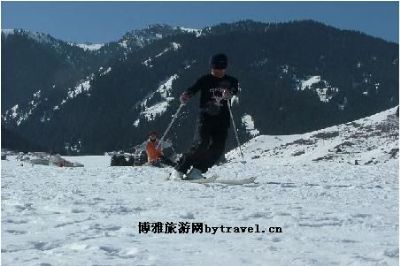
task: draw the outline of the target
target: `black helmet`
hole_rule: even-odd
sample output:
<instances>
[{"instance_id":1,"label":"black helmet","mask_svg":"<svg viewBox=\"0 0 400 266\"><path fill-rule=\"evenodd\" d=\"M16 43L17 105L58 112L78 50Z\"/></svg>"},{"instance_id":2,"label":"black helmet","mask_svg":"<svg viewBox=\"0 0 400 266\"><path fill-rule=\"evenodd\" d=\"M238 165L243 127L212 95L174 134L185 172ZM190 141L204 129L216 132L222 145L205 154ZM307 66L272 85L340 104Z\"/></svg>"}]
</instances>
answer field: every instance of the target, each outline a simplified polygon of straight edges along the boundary
<instances>
[{"instance_id":1,"label":"black helmet","mask_svg":"<svg viewBox=\"0 0 400 266\"><path fill-rule=\"evenodd\" d=\"M228 59L226 55L222 53L220 53L212 56L210 60L210 64L211 68L216 69L226 69L228 64Z\"/></svg>"}]
</instances>

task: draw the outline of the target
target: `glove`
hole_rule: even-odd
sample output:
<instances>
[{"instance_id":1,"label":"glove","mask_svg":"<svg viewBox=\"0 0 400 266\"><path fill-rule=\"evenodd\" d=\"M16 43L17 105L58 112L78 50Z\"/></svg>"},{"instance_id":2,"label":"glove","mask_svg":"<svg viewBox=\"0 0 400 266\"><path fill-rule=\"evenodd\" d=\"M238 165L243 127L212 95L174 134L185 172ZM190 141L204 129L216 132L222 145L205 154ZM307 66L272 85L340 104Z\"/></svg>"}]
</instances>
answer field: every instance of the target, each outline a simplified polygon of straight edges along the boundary
<instances>
[{"instance_id":1,"label":"glove","mask_svg":"<svg viewBox=\"0 0 400 266\"><path fill-rule=\"evenodd\" d=\"M185 104L183 105L188 104L186 103L190 100L191 96L189 93L185 92L180 96L180 100L181 104Z\"/></svg>"},{"instance_id":2,"label":"glove","mask_svg":"<svg viewBox=\"0 0 400 266\"><path fill-rule=\"evenodd\" d=\"M228 100L232 98L233 96L233 95L230 91L225 89L222 94L222 98L225 100Z\"/></svg>"}]
</instances>

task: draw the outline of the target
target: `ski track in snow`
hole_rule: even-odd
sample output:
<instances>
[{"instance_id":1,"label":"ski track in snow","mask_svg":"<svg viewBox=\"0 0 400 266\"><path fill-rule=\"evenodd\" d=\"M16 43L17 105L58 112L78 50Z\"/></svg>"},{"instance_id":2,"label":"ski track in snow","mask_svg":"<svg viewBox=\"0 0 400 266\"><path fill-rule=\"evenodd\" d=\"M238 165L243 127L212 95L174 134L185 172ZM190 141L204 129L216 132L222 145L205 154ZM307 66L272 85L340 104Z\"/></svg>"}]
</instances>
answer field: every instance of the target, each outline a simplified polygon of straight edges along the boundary
<instances>
[{"instance_id":1,"label":"ski track in snow","mask_svg":"<svg viewBox=\"0 0 400 266\"><path fill-rule=\"evenodd\" d=\"M340 165L326 162L303 164L292 164L281 161L242 163L234 162L210 169L210 175L217 173L226 179L256 176L258 184L243 186L229 186L217 184L205 185L169 181L164 181L170 170L148 167L108 167L109 157L78 157L73 159L85 163L85 168L68 169L26 164L22 166L16 160L3 161L2 174L2 262L6 265L196 265L214 264L216 256L220 265L335 265L396 265L398 258L398 160L371 166ZM186 234L182 235L150 234L138 234L138 222L205 222L211 226L251 226L257 223L261 226L279 226L284 229L282 234Z\"/></svg>"}]
</instances>

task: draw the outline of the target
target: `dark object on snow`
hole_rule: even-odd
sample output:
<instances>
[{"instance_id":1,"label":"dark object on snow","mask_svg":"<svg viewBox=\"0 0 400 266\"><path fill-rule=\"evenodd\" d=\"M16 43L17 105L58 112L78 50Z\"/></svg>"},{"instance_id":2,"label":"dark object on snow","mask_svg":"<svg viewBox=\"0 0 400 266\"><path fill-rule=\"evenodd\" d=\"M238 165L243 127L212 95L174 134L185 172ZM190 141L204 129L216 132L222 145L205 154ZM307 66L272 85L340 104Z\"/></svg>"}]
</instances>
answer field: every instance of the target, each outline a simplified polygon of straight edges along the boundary
<instances>
[{"instance_id":1,"label":"dark object on snow","mask_svg":"<svg viewBox=\"0 0 400 266\"><path fill-rule=\"evenodd\" d=\"M157 160L150 162L149 161L149 165L151 165L156 167L160 167L169 166L174 167L178 164L167 157L163 156L159 156L161 157Z\"/></svg>"},{"instance_id":2,"label":"dark object on snow","mask_svg":"<svg viewBox=\"0 0 400 266\"><path fill-rule=\"evenodd\" d=\"M394 148L390 150L389 155L390 153L390 158L393 159L395 159L397 156L399 152L399 148Z\"/></svg>"},{"instance_id":3,"label":"dark object on snow","mask_svg":"<svg viewBox=\"0 0 400 266\"><path fill-rule=\"evenodd\" d=\"M131 155L127 156L124 154L114 154L111 159L111 166L133 166L135 162L134 157Z\"/></svg>"},{"instance_id":4,"label":"dark object on snow","mask_svg":"<svg viewBox=\"0 0 400 266\"><path fill-rule=\"evenodd\" d=\"M5 154L1 154L1 160L6 160L7 159Z\"/></svg>"},{"instance_id":5,"label":"dark object on snow","mask_svg":"<svg viewBox=\"0 0 400 266\"><path fill-rule=\"evenodd\" d=\"M322 132L312 135L311 138L323 139L324 140L332 138L339 136L339 132L337 131L334 131L330 132Z\"/></svg>"},{"instance_id":6,"label":"dark object on snow","mask_svg":"<svg viewBox=\"0 0 400 266\"><path fill-rule=\"evenodd\" d=\"M135 154L135 164L133 164L137 166L144 165L146 162L147 164L147 156L146 151L143 150Z\"/></svg>"}]
</instances>

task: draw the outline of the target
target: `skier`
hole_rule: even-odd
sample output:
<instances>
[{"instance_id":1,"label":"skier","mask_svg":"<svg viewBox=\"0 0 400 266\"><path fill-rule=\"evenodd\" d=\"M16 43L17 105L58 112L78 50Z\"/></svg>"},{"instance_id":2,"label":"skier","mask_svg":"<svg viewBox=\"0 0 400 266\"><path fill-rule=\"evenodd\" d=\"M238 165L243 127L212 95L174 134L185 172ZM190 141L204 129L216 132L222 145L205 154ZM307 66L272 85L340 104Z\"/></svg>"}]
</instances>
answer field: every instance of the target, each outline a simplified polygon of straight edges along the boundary
<instances>
[{"instance_id":1,"label":"skier","mask_svg":"<svg viewBox=\"0 0 400 266\"><path fill-rule=\"evenodd\" d=\"M211 73L203 76L198 79L195 84L182 93L180 97L181 104L186 104L196 93L200 91L200 115L198 120L196 136L191 149L180 158L174 171L171 175L171 179L183 179L185 174L187 179L194 179L203 178L202 173L205 173L208 169L214 165L224 152L226 140L230 123L230 115L228 105L232 96L237 94L239 87L238 80L231 76L225 74L228 63L226 54L219 53L211 57L210 61ZM191 167L191 171L187 172Z\"/></svg>"},{"instance_id":2,"label":"skier","mask_svg":"<svg viewBox=\"0 0 400 266\"><path fill-rule=\"evenodd\" d=\"M159 167L161 167L161 163L166 165L175 166L176 164L164 156L161 145L157 145L159 144L159 142L157 138L157 132L153 131L149 133L149 139L146 146L146 151L148 159L148 164Z\"/></svg>"}]
</instances>

